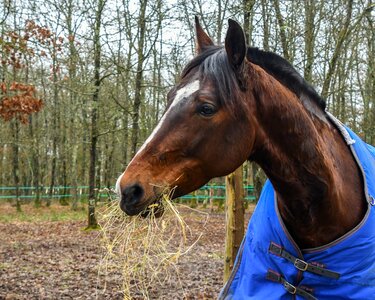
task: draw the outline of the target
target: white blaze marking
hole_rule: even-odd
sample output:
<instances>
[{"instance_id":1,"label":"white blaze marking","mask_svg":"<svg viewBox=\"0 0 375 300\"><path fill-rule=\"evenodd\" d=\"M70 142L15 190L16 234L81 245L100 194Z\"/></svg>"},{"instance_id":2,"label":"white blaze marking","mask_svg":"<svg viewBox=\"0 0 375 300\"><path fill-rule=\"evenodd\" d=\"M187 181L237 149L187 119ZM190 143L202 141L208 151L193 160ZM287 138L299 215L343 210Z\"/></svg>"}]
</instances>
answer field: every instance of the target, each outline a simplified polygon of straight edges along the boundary
<instances>
[{"instance_id":1,"label":"white blaze marking","mask_svg":"<svg viewBox=\"0 0 375 300\"><path fill-rule=\"evenodd\" d=\"M173 107L175 106L185 98L187 98L197 91L199 88L200 84L199 80L195 80L178 90L174 99L167 111L165 113L160 120L158 124L150 135L146 140L144 143L130 162L129 165L139 153L141 153L151 141L160 129L166 118L166 117ZM124 173L122 174L121 174L117 180L115 190L120 196L121 192L120 183L122 177Z\"/></svg>"},{"instance_id":2,"label":"white blaze marking","mask_svg":"<svg viewBox=\"0 0 375 300\"><path fill-rule=\"evenodd\" d=\"M123 175L123 172L118 178L116 182L115 189L115 191L120 197L121 193L120 182Z\"/></svg>"},{"instance_id":3,"label":"white blaze marking","mask_svg":"<svg viewBox=\"0 0 375 300\"><path fill-rule=\"evenodd\" d=\"M175 97L173 101L168 109L162 117L158 124L154 129L150 136L148 137L135 156L136 157L147 145L153 138L159 130L161 127L166 118L166 117L173 107L177 105L183 99L188 97L198 90L200 85L199 80L195 80L177 91Z\"/></svg>"}]
</instances>

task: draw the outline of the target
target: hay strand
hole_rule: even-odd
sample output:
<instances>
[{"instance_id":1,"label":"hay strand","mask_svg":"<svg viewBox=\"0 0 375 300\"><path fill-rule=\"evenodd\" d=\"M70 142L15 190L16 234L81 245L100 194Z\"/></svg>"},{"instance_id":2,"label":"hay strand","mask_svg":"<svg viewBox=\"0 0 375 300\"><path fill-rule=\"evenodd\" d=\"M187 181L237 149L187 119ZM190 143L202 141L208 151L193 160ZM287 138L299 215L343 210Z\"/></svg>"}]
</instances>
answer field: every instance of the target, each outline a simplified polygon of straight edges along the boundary
<instances>
[{"instance_id":1,"label":"hay strand","mask_svg":"<svg viewBox=\"0 0 375 300\"><path fill-rule=\"evenodd\" d=\"M98 219L102 230L102 242L105 252L100 268L100 272L106 274L121 270L123 295L126 300L135 298L150 299L150 293L154 288L172 280L179 284L178 265L180 257L187 254L198 241L202 235L191 242L188 238L191 234L190 230L181 215L175 203L170 200L172 191L165 191L158 202L148 207L148 217L143 218L141 213L137 216L129 217L120 209L118 201L110 201L107 207L102 210ZM161 205L165 214L160 218L154 217ZM206 223L209 215L204 213L206 217Z\"/></svg>"}]
</instances>

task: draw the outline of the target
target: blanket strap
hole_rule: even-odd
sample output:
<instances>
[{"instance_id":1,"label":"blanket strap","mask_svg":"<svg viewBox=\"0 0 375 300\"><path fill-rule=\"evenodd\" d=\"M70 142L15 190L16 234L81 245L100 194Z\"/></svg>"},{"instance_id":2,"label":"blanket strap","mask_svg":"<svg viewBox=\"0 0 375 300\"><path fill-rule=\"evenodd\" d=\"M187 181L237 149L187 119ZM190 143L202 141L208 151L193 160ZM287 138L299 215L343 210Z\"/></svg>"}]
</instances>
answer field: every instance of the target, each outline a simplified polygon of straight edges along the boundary
<instances>
[{"instance_id":1,"label":"blanket strap","mask_svg":"<svg viewBox=\"0 0 375 300\"><path fill-rule=\"evenodd\" d=\"M278 256L282 257L292 263L298 270L302 271L306 271L317 274L318 275L323 276L334 279L338 279L341 275L338 273L307 262L296 257L284 250L284 248L278 245L273 242L271 242L269 248L269 252Z\"/></svg>"},{"instance_id":2,"label":"blanket strap","mask_svg":"<svg viewBox=\"0 0 375 300\"><path fill-rule=\"evenodd\" d=\"M309 300L318 300L315 297L303 289L299 287L297 287L288 282L283 276L276 272L272 270L268 270L266 277L266 279L276 282L280 283L284 286L285 290L291 294L296 294L301 296Z\"/></svg>"}]
</instances>

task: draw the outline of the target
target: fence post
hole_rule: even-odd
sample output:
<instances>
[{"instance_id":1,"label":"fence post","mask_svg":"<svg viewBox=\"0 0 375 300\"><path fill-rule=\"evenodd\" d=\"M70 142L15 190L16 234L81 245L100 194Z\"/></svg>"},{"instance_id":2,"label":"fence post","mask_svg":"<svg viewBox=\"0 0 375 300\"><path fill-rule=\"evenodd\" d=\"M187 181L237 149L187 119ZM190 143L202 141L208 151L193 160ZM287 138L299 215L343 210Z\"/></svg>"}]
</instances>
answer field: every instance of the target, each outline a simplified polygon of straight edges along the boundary
<instances>
[{"instance_id":1,"label":"fence post","mask_svg":"<svg viewBox=\"0 0 375 300\"><path fill-rule=\"evenodd\" d=\"M209 196L210 210L211 214L214 210L214 196L215 194L214 185L212 182L209 186Z\"/></svg>"},{"instance_id":2,"label":"fence post","mask_svg":"<svg viewBox=\"0 0 375 300\"><path fill-rule=\"evenodd\" d=\"M243 179L243 170L241 165L237 170L226 177L226 236L225 245L224 278L224 283L228 280L234 264L235 259L243 238L244 232L244 214Z\"/></svg>"}]
</instances>

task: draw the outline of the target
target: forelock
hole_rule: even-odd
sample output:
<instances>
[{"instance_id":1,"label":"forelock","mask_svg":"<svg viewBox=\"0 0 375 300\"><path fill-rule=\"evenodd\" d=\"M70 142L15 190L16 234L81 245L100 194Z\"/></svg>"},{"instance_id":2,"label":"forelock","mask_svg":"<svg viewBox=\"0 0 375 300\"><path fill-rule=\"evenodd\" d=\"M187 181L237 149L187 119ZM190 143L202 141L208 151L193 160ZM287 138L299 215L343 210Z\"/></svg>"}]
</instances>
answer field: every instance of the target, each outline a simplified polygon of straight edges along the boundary
<instances>
[{"instance_id":1,"label":"forelock","mask_svg":"<svg viewBox=\"0 0 375 300\"><path fill-rule=\"evenodd\" d=\"M202 80L208 79L209 81L213 82L216 95L219 99L220 104L227 108L231 113L235 113L235 105L239 97L240 89L238 81L234 71L228 60L226 52L223 47L213 46L208 48L203 52L192 59L183 70L182 74L182 78L186 77L195 67Z\"/></svg>"}]
</instances>

